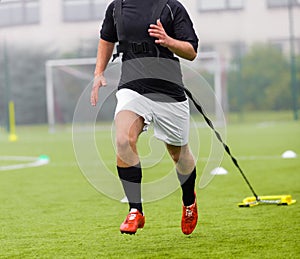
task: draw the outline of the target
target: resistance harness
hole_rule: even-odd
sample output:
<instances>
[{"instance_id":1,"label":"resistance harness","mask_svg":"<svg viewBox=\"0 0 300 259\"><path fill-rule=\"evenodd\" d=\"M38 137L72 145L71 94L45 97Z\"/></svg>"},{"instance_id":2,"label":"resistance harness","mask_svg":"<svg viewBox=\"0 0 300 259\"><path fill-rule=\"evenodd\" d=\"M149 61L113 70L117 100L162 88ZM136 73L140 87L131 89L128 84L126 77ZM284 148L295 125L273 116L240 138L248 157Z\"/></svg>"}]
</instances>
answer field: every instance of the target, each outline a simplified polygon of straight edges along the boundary
<instances>
[{"instance_id":1,"label":"resistance harness","mask_svg":"<svg viewBox=\"0 0 300 259\"><path fill-rule=\"evenodd\" d=\"M159 56L159 49L153 41L147 40L141 42L129 41L126 39L126 35L124 33L124 26L122 16L122 4L123 0L114 0L114 18L116 26L118 39L119 43L116 48L117 52L113 56L113 61L122 53L131 52L135 54L146 53L156 53L157 56ZM155 23L155 21L160 18L162 12L168 1L169 0L159 0L152 14L152 19Z\"/></svg>"}]
</instances>

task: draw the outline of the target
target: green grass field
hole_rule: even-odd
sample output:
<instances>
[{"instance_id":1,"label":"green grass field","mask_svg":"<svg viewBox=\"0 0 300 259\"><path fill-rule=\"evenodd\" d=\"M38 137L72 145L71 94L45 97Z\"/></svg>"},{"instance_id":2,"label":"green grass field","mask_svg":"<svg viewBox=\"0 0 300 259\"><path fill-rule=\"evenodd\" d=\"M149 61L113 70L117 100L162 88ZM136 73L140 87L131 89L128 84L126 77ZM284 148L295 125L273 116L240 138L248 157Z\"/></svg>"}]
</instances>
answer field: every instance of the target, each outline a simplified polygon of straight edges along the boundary
<instances>
[{"instance_id":1,"label":"green grass field","mask_svg":"<svg viewBox=\"0 0 300 259\"><path fill-rule=\"evenodd\" d=\"M71 132L67 130L49 134L46 126L27 127L17 127L18 142L9 143L7 132L0 130L0 158L6 156L34 156L47 155L50 159L50 164L39 167L10 170L0 170L0 258L225 258L300 258L300 214L299 203L289 206L264 205L251 208L240 208L236 205L244 198L252 195L239 173L225 154L221 166L229 171L228 175L216 176L206 188L197 190L198 201L200 216L197 228L191 236L182 235L180 228L181 210L180 189L174 192L164 199L144 204L146 219L145 228L133 236L119 234L119 226L127 214L127 206L100 193L91 186L80 171L74 155ZM252 119L241 124L233 116L232 123L227 128L227 142L236 156L250 181L259 195L290 194L300 203L300 123L284 119L276 120L276 115L263 116L260 123ZM110 141L112 133L108 130L97 132L96 141L109 140L101 143L101 148L105 149L108 160L114 161L114 154ZM146 170L144 177L146 181L170 168L171 160L166 156L158 166ZM200 127L199 132L201 143L201 156L208 157L210 129ZM299 157L294 159L282 159L280 154L289 149L295 151ZM198 159L198 177L205 164L204 160ZM0 168L14 163L1 159ZM140 145L141 152L147 152L147 145ZM145 135L141 141L147 141L149 135Z\"/></svg>"}]
</instances>

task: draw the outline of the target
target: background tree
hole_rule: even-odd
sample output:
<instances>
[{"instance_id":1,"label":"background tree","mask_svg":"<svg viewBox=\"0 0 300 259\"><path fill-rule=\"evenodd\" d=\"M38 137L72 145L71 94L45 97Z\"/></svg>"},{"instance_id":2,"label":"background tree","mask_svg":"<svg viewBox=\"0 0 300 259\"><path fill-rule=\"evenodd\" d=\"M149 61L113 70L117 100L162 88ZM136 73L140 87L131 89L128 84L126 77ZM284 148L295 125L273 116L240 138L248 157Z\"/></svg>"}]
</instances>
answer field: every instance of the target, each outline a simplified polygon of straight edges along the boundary
<instances>
[{"instance_id":1,"label":"background tree","mask_svg":"<svg viewBox=\"0 0 300 259\"><path fill-rule=\"evenodd\" d=\"M240 59L240 66L234 66L240 68L230 72L228 78L228 90L230 109L232 111L237 111L241 109L250 110L284 110L291 108L290 76L288 59L276 48L269 45L254 45L246 55Z\"/></svg>"}]
</instances>

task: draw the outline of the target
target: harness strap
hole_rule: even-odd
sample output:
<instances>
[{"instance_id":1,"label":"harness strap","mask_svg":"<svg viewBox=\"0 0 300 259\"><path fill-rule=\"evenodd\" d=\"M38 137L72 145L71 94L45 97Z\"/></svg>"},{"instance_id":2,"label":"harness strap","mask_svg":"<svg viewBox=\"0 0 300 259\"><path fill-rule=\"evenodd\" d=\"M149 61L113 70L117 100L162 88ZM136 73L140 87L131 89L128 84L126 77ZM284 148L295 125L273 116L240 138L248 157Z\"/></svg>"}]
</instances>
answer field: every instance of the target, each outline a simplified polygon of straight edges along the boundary
<instances>
[{"instance_id":1,"label":"harness strap","mask_svg":"<svg viewBox=\"0 0 300 259\"><path fill-rule=\"evenodd\" d=\"M120 41L124 39L125 37L124 33L124 29L122 17L122 1L124 0L114 0L114 17L117 30L118 40Z\"/></svg>"},{"instance_id":2,"label":"harness strap","mask_svg":"<svg viewBox=\"0 0 300 259\"><path fill-rule=\"evenodd\" d=\"M168 1L169 0L158 0L158 3L155 10L154 11L152 15L152 17L156 23L157 18L158 19L159 19L162 13L162 12Z\"/></svg>"},{"instance_id":3,"label":"harness strap","mask_svg":"<svg viewBox=\"0 0 300 259\"><path fill-rule=\"evenodd\" d=\"M122 4L123 0L115 0L114 3L115 4L114 11L114 16L117 32L119 43L117 46L117 51L113 56L112 62L118 57L120 53L123 53L128 51L132 52L136 54L141 53L147 53L151 52L158 51L158 48L151 42L146 41L140 42L128 42L125 35L124 30L124 26L122 17ZM158 0L158 2L155 6L157 7L153 9L152 18L155 21L160 18L162 12L168 1L169 0Z\"/></svg>"}]
</instances>

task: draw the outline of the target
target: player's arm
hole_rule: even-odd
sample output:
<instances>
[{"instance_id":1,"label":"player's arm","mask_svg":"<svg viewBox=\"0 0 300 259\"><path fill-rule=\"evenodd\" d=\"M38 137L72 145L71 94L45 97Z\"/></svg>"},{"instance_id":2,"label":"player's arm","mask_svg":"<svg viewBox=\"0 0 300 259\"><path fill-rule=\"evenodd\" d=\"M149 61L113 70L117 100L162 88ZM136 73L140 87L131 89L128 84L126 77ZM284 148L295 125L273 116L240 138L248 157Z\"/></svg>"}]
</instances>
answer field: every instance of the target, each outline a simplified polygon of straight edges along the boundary
<instances>
[{"instance_id":1,"label":"player's arm","mask_svg":"<svg viewBox=\"0 0 300 259\"><path fill-rule=\"evenodd\" d=\"M99 88L106 85L106 81L104 76L104 72L111 57L114 49L114 43L106 41L102 39L100 39L98 45L97 56L95 69L94 74L94 80L92 89L91 93L91 97L90 101L92 106L96 105L98 101L98 94Z\"/></svg>"},{"instance_id":2,"label":"player's arm","mask_svg":"<svg viewBox=\"0 0 300 259\"><path fill-rule=\"evenodd\" d=\"M193 47L191 43L185 41L181 41L173 38L167 35L160 20L157 20L157 24L151 24L149 29L148 31L150 36L156 38L155 43L162 45L160 46L166 47L175 54L182 58L189 60L193 60L196 58L197 54Z\"/></svg>"}]
</instances>

